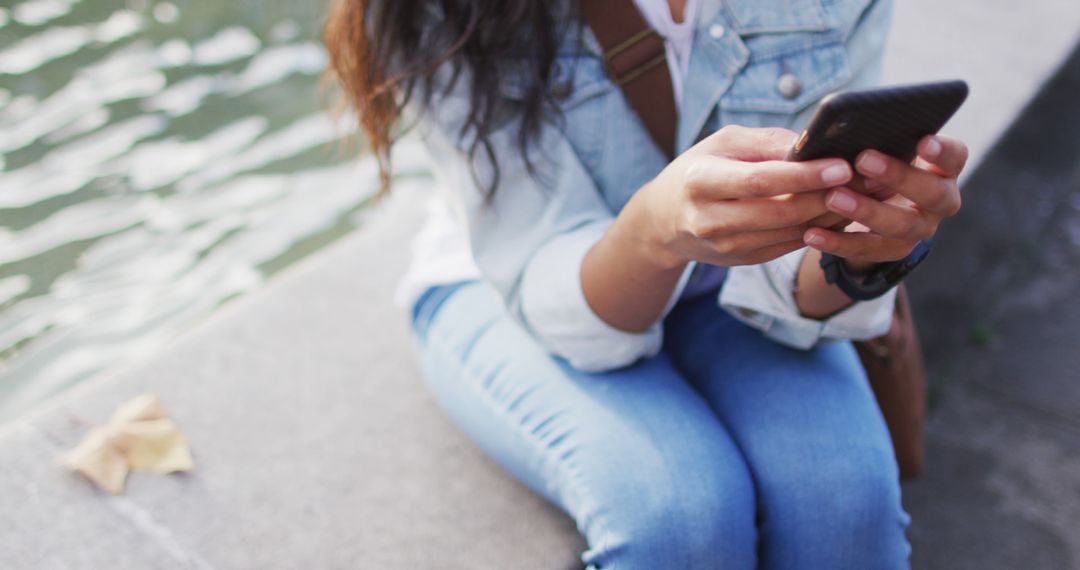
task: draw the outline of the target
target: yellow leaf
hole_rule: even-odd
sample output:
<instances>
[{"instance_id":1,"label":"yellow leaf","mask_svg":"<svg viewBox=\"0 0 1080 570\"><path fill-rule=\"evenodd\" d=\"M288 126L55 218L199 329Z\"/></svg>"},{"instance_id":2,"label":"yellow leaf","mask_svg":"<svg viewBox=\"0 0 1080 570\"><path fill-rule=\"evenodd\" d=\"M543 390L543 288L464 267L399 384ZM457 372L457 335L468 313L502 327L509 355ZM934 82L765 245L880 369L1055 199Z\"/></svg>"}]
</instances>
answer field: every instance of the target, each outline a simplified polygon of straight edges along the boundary
<instances>
[{"instance_id":1,"label":"yellow leaf","mask_svg":"<svg viewBox=\"0 0 1080 570\"><path fill-rule=\"evenodd\" d=\"M124 458L117 450L110 446L105 428L94 428L87 435L80 444L66 455L65 461L68 466L86 477L102 489L114 495L120 494L123 490L125 480L129 470L128 465Z\"/></svg>"},{"instance_id":2,"label":"yellow leaf","mask_svg":"<svg viewBox=\"0 0 1080 570\"><path fill-rule=\"evenodd\" d=\"M166 417L167 413L162 402L156 394L151 393L147 393L131 399L119 406L110 419L110 424L124 423L136 421L160 419Z\"/></svg>"},{"instance_id":3,"label":"yellow leaf","mask_svg":"<svg viewBox=\"0 0 1080 570\"><path fill-rule=\"evenodd\" d=\"M127 473L132 469L149 471L163 474L192 470L194 465L186 439L176 424L166 417L166 411L160 399L154 394L144 394L122 404L113 415L106 426L92 429L78 446L66 455L65 462L73 469L81 473L101 488L114 495L122 493Z\"/></svg>"},{"instance_id":4,"label":"yellow leaf","mask_svg":"<svg viewBox=\"0 0 1080 570\"><path fill-rule=\"evenodd\" d=\"M113 426L113 439L131 469L146 470L164 474L179 471L190 471L194 466L185 438L173 421L166 418L136 422Z\"/></svg>"}]
</instances>

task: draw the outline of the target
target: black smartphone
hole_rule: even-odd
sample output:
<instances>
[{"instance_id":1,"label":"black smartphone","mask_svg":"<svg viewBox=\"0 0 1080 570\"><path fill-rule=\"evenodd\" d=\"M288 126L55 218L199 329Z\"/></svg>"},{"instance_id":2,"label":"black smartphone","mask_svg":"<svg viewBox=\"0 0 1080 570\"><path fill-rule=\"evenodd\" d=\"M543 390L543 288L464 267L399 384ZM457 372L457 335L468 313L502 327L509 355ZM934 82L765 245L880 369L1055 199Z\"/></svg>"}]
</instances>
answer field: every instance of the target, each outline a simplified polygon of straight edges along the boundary
<instances>
[{"instance_id":1,"label":"black smartphone","mask_svg":"<svg viewBox=\"0 0 1080 570\"><path fill-rule=\"evenodd\" d=\"M937 133L960 107L969 93L967 82L956 80L841 92L825 97L807 127L788 154L787 160L800 161L822 158L844 158L853 164L859 153L867 149L874 149L907 162L913 161L917 153L917 144L924 136Z\"/></svg>"}]
</instances>

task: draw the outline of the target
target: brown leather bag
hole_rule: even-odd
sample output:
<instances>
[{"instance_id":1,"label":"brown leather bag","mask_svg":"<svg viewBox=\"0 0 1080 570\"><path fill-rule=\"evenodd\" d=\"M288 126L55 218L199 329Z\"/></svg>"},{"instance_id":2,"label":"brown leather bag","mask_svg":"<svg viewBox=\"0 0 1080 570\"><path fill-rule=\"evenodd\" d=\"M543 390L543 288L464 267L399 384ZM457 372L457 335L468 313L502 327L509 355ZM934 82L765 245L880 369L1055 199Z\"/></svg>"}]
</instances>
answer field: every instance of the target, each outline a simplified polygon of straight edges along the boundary
<instances>
[{"instance_id":1,"label":"brown leather bag","mask_svg":"<svg viewBox=\"0 0 1080 570\"><path fill-rule=\"evenodd\" d=\"M927 388L923 356L905 285L899 285L892 323L885 335L874 339L854 343L890 432L902 480L916 477L921 470L924 454L924 433L927 408Z\"/></svg>"},{"instance_id":2,"label":"brown leather bag","mask_svg":"<svg viewBox=\"0 0 1080 570\"><path fill-rule=\"evenodd\" d=\"M582 9L585 19L605 52L604 61L610 79L618 85L657 145L670 159L675 155L677 114L663 40L646 22L631 0L582 0ZM874 339L854 343L890 432L902 480L916 477L921 468L924 451L923 441L926 412L926 377L921 349L905 288L900 285L892 323L886 335Z\"/></svg>"}]
</instances>

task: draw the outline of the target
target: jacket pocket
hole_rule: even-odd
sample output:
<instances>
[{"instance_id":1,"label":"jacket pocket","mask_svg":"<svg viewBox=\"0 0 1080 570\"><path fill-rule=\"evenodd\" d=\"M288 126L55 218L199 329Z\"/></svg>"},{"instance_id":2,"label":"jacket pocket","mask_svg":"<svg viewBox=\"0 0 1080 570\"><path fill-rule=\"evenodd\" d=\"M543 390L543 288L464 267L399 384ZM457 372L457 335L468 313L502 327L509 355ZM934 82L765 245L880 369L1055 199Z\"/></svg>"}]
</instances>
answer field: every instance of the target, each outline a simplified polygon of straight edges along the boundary
<instances>
[{"instance_id":1,"label":"jacket pocket","mask_svg":"<svg viewBox=\"0 0 1080 570\"><path fill-rule=\"evenodd\" d=\"M719 102L721 122L742 124L746 126L789 126L795 116L813 105L826 95L842 88L851 82L853 74L850 66L846 43L856 22L872 0L840 0L824 3L819 0L801 0L812 4L803 11L802 20L793 20L783 11L765 11L757 14L756 19L747 14L742 18L752 23L752 28L744 24L736 28L749 52L748 62Z\"/></svg>"},{"instance_id":2,"label":"jacket pocket","mask_svg":"<svg viewBox=\"0 0 1080 570\"><path fill-rule=\"evenodd\" d=\"M728 91L720 100L720 113L764 113L780 115L793 115L848 83L851 79L846 50L842 41L837 40L832 42L800 41L793 42L787 49L775 49L763 56L753 57L732 84Z\"/></svg>"},{"instance_id":3,"label":"jacket pocket","mask_svg":"<svg viewBox=\"0 0 1080 570\"><path fill-rule=\"evenodd\" d=\"M544 128L554 128L561 132L579 159L590 172L598 172L602 165L605 143L608 136L610 109L613 102L610 95L619 93L613 83L608 80L601 59L583 48L579 51L569 51L557 53L548 88L558 109L544 118ZM534 79L520 74L509 74L500 81L500 96L518 110Z\"/></svg>"},{"instance_id":4,"label":"jacket pocket","mask_svg":"<svg viewBox=\"0 0 1080 570\"><path fill-rule=\"evenodd\" d=\"M566 51L556 54L549 84L549 89L561 108L566 109L572 108L612 89L613 85L607 78L600 58L580 47L580 51ZM499 93L504 99L520 102L524 99L528 91L534 84L535 78L519 70L510 70L499 82Z\"/></svg>"}]
</instances>

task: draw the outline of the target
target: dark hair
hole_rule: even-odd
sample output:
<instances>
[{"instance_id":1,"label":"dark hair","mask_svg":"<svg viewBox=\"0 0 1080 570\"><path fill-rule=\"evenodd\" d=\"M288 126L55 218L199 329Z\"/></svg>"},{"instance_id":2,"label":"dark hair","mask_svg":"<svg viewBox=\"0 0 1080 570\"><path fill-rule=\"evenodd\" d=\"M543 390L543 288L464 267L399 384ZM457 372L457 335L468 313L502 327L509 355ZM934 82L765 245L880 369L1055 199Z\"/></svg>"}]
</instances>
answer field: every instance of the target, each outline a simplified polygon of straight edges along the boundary
<instances>
[{"instance_id":1,"label":"dark hair","mask_svg":"<svg viewBox=\"0 0 1080 570\"><path fill-rule=\"evenodd\" d=\"M393 127L410 101L427 107L435 96L450 88L463 76L468 78L471 104L460 135L471 133L467 150L472 158L478 151L486 154L495 167L489 190L498 183L498 169L490 139L500 109L499 84L508 72L525 77L527 86L514 113L519 122L517 142L528 165L528 144L535 138L545 114L554 108L548 86L559 40L556 25L559 10L569 10L567 3L548 0L333 0L323 37L330 55L330 71L342 88L345 104L357 111L360 127L379 164L381 194L388 190L391 170L390 149L394 141ZM452 78L447 85L435 85L435 73L445 64L452 66Z\"/></svg>"}]
</instances>

